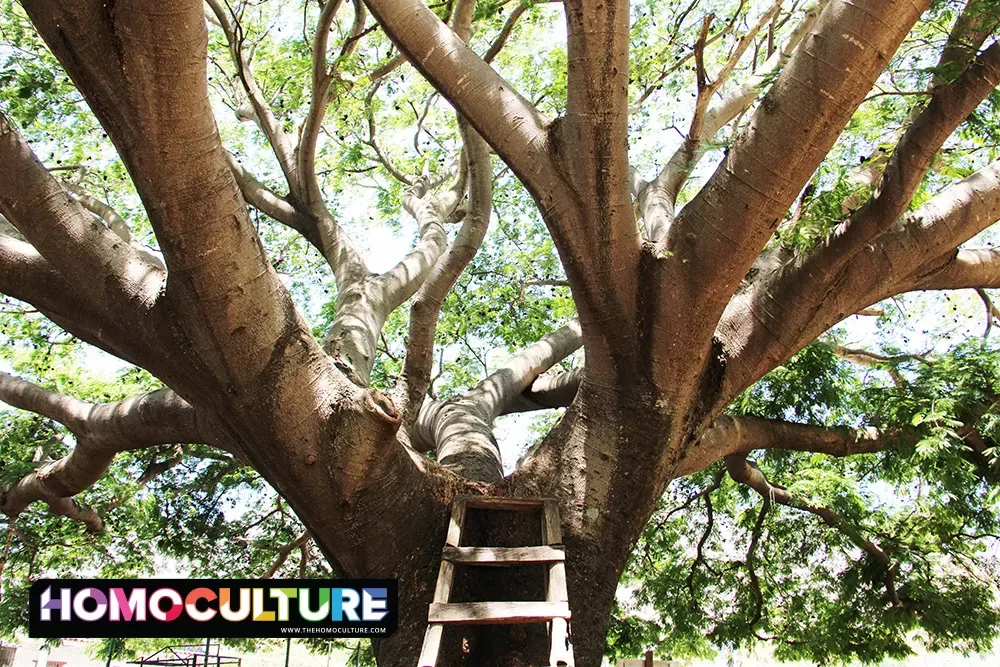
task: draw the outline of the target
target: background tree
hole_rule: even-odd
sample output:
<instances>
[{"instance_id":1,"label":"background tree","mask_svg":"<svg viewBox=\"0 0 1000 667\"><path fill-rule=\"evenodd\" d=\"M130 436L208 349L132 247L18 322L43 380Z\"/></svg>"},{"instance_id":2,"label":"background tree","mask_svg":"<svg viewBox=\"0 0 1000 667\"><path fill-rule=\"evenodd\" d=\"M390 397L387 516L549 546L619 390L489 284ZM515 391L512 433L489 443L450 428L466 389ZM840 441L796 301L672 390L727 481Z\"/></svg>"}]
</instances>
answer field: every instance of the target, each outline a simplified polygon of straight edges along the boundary
<instances>
[{"instance_id":1,"label":"background tree","mask_svg":"<svg viewBox=\"0 0 1000 667\"><path fill-rule=\"evenodd\" d=\"M658 643L663 651L693 654L772 638L782 656L829 660L904 655L916 644L978 651L998 632L991 550L996 538L996 349L955 334L950 308L986 307L987 335L997 314L987 289L1000 288L1000 265L989 228L1000 218L998 5L995 0L645 1L561 2L373 0L306 2L7 0L3 3L0 138L0 292L6 295L0 399L23 412L3 413L3 617L8 628L23 620L23 597L30 578L70 570L126 575L154 569L152 554L183 556L193 574L399 577L401 630L373 647L381 665L410 665L419 651L451 499L456 493L556 497L562 510L577 665L597 665L603 654ZM541 664L538 627L459 630L446 637L445 664ZM537 598L538 581L459 581L460 596ZM539 439L517 459L526 429L504 441L498 419L526 411ZM877 318L883 330L858 348L855 312ZM498 525L478 527L480 540L502 543L525 535ZM898 297L912 291L970 290L966 297ZM384 247L394 237L414 240L398 258ZM623 572L634 597L615 602ZM25 511L40 501L56 516Z\"/></svg>"}]
</instances>

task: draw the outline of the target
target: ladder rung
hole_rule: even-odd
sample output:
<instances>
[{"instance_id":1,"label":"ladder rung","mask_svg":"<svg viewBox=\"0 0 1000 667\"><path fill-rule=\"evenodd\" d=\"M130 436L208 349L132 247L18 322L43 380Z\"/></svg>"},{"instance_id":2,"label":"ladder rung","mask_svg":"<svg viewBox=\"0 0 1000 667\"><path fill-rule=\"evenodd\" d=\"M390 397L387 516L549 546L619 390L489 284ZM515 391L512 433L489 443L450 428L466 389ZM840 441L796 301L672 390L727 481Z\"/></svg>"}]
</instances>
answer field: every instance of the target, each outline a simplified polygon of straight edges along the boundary
<instances>
[{"instance_id":1,"label":"ladder rung","mask_svg":"<svg viewBox=\"0 0 1000 667\"><path fill-rule=\"evenodd\" d=\"M499 497L479 496L457 496L454 501L463 503L466 507L478 509L501 510L527 511L544 509L545 499L533 498Z\"/></svg>"},{"instance_id":2,"label":"ladder rung","mask_svg":"<svg viewBox=\"0 0 1000 667\"><path fill-rule=\"evenodd\" d=\"M429 623L480 624L513 624L537 622L547 622L555 618L570 619L570 612L567 602L557 602L515 601L509 602L431 603L429 613Z\"/></svg>"},{"instance_id":3,"label":"ladder rung","mask_svg":"<svg viewBox=\"0 0 1000 667\"><path fill-rule=\"evenodd\" d=\"M552 563L565 561L565 554L562 549L549 546L506 547L459 547L445 546L442 552L442 558L453 563L472 564L508 564L531 563Z\"/></svg>"}]
</instances>

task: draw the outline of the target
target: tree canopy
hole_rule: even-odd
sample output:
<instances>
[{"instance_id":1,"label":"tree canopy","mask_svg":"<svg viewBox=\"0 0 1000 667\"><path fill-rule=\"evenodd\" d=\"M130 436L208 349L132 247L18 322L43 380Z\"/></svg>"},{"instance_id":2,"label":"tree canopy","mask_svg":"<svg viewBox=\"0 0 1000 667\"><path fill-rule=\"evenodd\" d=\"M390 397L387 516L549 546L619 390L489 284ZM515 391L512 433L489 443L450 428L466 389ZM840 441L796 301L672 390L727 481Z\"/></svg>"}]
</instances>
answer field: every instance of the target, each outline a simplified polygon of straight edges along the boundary
<instances>
[{"instance_id":1,"label":"tree canopy","mask_svg":"<svg viewBox=\"0 0 1000 667\"><path fill-rule=\"evenodd\" d=\"M449 501L462 493L556 496L564 514L577 665L655 648L661 655L701 656L769 641L780 659L873 663L923 650L988 651L1000 630L998 590L1000 395L997 222L1000 216L1000 4L995 0L564 0L340 0L283 2L263 0L0 0L0 399L14 408L0 412L0 637L25 627L27 587L38 577L82 573L113 577L145 576L176 565L192 576L399 576L406 632L376 651L380 664L412 664L423 630Z\"/></svg>"}]
</instances>

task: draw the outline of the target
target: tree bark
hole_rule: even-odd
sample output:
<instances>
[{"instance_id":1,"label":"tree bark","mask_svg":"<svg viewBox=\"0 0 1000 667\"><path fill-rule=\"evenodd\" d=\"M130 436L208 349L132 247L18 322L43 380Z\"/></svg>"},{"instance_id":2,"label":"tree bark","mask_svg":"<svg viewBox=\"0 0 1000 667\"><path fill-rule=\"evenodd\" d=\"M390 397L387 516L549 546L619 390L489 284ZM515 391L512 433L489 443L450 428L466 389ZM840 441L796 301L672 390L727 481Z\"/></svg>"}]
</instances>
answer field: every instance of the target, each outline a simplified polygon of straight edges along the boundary
<instances>
[{"instance_id":1,"label":"tree bark","mask_svg":"<svg viewBox=\"0 0 1000 667\"><path fill-rule=\"evenodd\" d=\"M618 581L639 535L670 481L725 459L732 478L763 494L775 489L745 458L751 450L772 447L842 456L883 450L901 435L866 429L830 429L721 415L734 396L846 315L902 290L1000 286L1000 259L994 251L956 249L1000 215L1000 167L993 164L903 216L941 143L1000 81L1000 47L994 44L975 58L949 52L944 56L968 64L958 83L934 82L931 101L901 139L879 191L816 254L783 263L763 277L747 281L748 271L929 0L829 0L760 71L758 82L783 65L780 75L706 187L676 216L677 194L707 141L758 97L751 84L711 107L712 96L753 40L744 39L711 86L697 55L700 99L687 142L651 187L630 171L628 161L629 4L623 0L564 0L568 38L566 114L550 122L467 46L473 1L457 1L453 31L420 0L358 0L342 57L365 30L365 4L406 57L461 114L470 174L439 195L424 178L395 174L411 187L405 206L421 228L414 251L388 273L374 276L326 207L315 171L316 143L339 61L327 62L328 39L340 1L324 4L314 45L311 103L297 149L264 100L222 4L209 0L231 46L239 77L288 183L287 197L262 185L222 148L206 85L204 9L197 0L32 0L24 3L29 16L90 105L126 163L164 253L166 271L132 250L118 220L99 212L109 229L49 174L5 119L0 116L0 212L17 230L0 229L0 291L33 304L69 331L156 374L170 389L110 406L91 406L0 376L0 399L64 423L80 440L71 454L27 476L5 493L0 509L13 516L36 500L97 530L100 523L70 499L98 479L119 451L175 440L207 440L248 462L288 501L338 576L399 578L401 622L397 634L374 643L380 665L411 666L421 645L453 498L458 494L554 498L559 504L565 545L576 665L600 665ZM507 163L533 196L563 262L580 318L530 346L469 391L445 401L426 401L436 318L446 295L481 244L490 218L491 175L487 144ZM323 346L314 338L278 277L247 214L248 203L299 232L324 254L337 280L337 313ZM545 633L536 626L461 628L447 631L442 666L543 665ZM492 426L500 414L543 407L567 407L564 416L517 471L505 478ZM413 334L397 402L368 385L380 332L389 314L413 295ZM454 588L457 599L540 599L541 572L529 569L464 573ZM537 524L470 516L469 544L505 546L538 543ZM470 215L449 250L444 225L455 218L467 190ZM541 375L582 345L586 366L564 374ZM837 516L784 494L775 501L809 511L845 531ZM647 221L650 243L644 243L635 217L633 189ZM959 25L955 30L981 45L986 28ZM879 546L855 534L851 540L878 559ZM760 31L780 7L775 3L750 32ZM149 420L150 405L171 424ZM380 154L371 118L371 146Z\"/></svg>"}]
</instances>

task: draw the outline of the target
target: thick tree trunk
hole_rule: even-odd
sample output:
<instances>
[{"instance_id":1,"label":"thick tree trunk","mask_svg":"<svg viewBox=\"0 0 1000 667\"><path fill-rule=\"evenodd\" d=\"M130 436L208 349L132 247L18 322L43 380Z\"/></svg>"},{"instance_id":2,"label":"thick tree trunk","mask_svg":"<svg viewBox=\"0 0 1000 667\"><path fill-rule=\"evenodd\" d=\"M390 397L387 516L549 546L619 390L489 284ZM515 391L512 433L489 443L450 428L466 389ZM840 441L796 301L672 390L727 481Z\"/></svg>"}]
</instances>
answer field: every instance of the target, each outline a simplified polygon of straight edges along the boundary
<instances>
[{"instance_id":1,"label":"thick tree trunk","mask_svg":"<svg viewBox=\"0 0 1000 667\"><path fill-rule=\"evenodd\" d=\"M492 485L470 482L447 473L437 477L439 502L427 512L408 512L408 518L421 524L419 531L411 526L410 537L394 537L394 551L407 557L379 575L399 577L401 626L394 637L376 644L379 665L414 665L423 638L428 608L434 592L452 493L528 497L553 497L559 500L562 531L566 548L568 589L572 614L571 632L577 666L594 667L600 664L618 580L632 548L663 490L657 470L674 467L681 447L669 440L669 419L653 416L632 391L612 392L585 384L575 403L527 463L513 475ZM548 642L544 624L528 626L468 626L451 628L445 633L439 666L547 665ZM514 568L458 568L452 601L525 600L544 599L543 570L539 565ZM539 544L539 516L479 511L468 514L463 545L508 546ZM376 508L359 510L367 515Z\"/></svg>"},{"instance_id":2,"label":"thick tree trunk","mask_svg":"<svg viewBox=\"0 0 1000 667\"><path fill-rule=\"evenodd\" d=\"M605 545L589 536L566 534L567 574L573 618L570 625L576 663L580 667L595 667L601 664L610 616L619 577L631 544ZM411 556L398 571L400 596L400 625L393 637L374 643L379 667L414 667L424 638L428 608L434 591L447 522L447 512L442 512L423 544L410 544ZM548 664L549 641L545 624L453 626L445 630L438 662L439 667L536 667ZM544 574L542 565L531 565L505 568L459 567L456 572L452 601L477 601L544 600ZM505 516L509 513L480 512L478 516L469 516L464 544L505 546L538 544L537 515Z\"/></svg>"},{"instance_id":3,"label":"thick tree trunk","mask_svg":"<svg viewBox=\"0 0 1000 667\"><path fill-rule=\"evenodd\" d=\"M60 186L1 117L1 211L19 231L0 242L2 290L27 300L71 332L151 371L177 392L143 403L183 433L159 427L147 438L124 419L94 434L109 409L92 411L0 376L4 399L63 422L82 441L73 455L26 478L0 505L11 516L36 499L61 504L100 476L118 452L162 442L209 442L249 462L289 502L339 576L398 578L400 629L375 645L380 666L414 666L422 644L452 501L457 494L558 499L564 538L576 665L599 666L620 573L669 480L784 438L836 456L880 447L878 435L850 430L787 434L738 418L715 418L739 392L842 317L879 299L915 287L1000 285L994 252L954 249L1000 216L1000 167L987 167L896 224L942 143L1000 81L1000 47L990 46L953 84L934 83L934 97L903 139L877 195L813 254L739 287L778 224L929 0L838 0L809 15L789 43L806 46L758 70L759 82L783 64L781 74L707 186L675 217L679 189L704 148L724 123L748 108L758 93L750 83L715 108L708 103L737 62L728 63L709 89L702 80L690 138L656 181L637 188L648 244L636 224L628 160L629 3L567 0L567 112L550 123L466 46L474 1L457 2L453 35L420 0L364 0L398 47L463 116L470 187L461 175L448 193L432 194L439 185L396 175L411 187L403 206L420 224L420 241L401 263L381 277L371 273L323 204L315 172L316 140L337 65L327 63L326 45L338 3L326 4L315 43L313 103L296 150L262 98L220 3L209 1L230 43L249 98L289 183L287 199L267 190L222 150L206 85L204 9L194 0L123 3L34 1L25 8L114 141L141 195L170 271L148 263ZM463 395L421 406L429 385L435 322L447 293L482 241L490 216L492 175L486 143L507 163L533 196L560 253L580 320L552 332ZM244 205L248 202L300 232L326 256L338 281L337 315L321 349L262 249ZM525 464L505 479L492 424L505 411L546 404L535 379L582 344L587 366L573 375L573 405ZM545 665L548 657L545 625L449 627L438 664L446 667ZM544 593L542 566L458 569L452 601L542 600ZM385 319L418 290L398 404L367 386ZM513 546L540 543L538 517L473 511L467 518L466 545ZM467 190L469 217L449 249L444 224L454 220ZM358 0L352 36L358 37L366 22ZM103 286L75 300L76 283ZM437 465L409 446L437 453ZM567 393L553 381L550 398Z\"/></svg>"}]
</instances>

